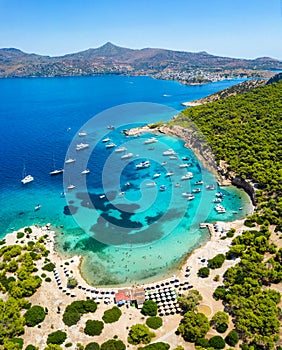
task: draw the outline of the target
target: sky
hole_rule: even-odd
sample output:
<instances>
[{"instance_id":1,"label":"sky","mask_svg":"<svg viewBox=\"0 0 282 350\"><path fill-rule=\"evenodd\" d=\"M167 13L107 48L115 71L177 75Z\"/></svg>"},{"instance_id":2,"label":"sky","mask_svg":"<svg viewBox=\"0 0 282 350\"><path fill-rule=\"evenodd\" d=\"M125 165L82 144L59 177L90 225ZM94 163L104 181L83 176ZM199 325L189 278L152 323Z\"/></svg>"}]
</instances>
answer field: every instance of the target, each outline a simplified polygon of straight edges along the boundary
<instances>
[{"instance_id":1,"label":"sky","mask_svg":"<svg viewBox=\"0 0 282 350\"><path fill-rule=\"evenodd\" d=\"M282 0L137 0L0 0L0 48L7 47L15 47L26 52L54 56L80 51L101 46L107 42L111 42L119 46L140 49L146 47L153 47L192 52L206 51L211 54L222 56L245 58L270 57L282 59Z\"/></svg>"}]
</instances>

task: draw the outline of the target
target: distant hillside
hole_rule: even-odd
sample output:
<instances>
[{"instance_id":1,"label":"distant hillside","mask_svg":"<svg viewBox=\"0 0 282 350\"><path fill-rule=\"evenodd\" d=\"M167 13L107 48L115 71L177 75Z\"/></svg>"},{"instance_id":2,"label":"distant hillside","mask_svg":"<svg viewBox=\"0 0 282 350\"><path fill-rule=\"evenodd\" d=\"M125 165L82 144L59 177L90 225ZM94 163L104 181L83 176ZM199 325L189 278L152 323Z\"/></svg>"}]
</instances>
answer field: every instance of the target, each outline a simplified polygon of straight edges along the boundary
<instances>
[{"instance_id":1,"label":"distant hillside","mask_svg":"<svg viewBox=\"0 0 282 350\"><path fill-rule=\"evenodd\" d=\"M248 80L220 91L206 97L196 100L189 102L184 102L183 105L186 106L195 106L204 104L212 102L226 98L232 96L250 91L260 86L262 86L266 85L268 81L266 80Z\"/></svg>"},{"instance_id":2,"label":"distant hillside","mask_svg":"<svg viewBox=\"0 0 282 350\"><path fill-rule=\"evenodd\" d=\"M142 75L147 74L152 75L164 70L185 71L198 68L219 70L234 69L266 70L273 69L282 69L282 62L271 58L259 58L254 60L240 59L216 56L211 55L205 52L192 53L192 52L175 51L155 48L147 48L136 50L120 47L111 43L107 43L101 47L62 56L54 57L32 54L28 54L19 50L11 48L0 49L0 77L40 77L89 75L114 73L115 74L129 74Z\"/></svg>"}]
</instances>

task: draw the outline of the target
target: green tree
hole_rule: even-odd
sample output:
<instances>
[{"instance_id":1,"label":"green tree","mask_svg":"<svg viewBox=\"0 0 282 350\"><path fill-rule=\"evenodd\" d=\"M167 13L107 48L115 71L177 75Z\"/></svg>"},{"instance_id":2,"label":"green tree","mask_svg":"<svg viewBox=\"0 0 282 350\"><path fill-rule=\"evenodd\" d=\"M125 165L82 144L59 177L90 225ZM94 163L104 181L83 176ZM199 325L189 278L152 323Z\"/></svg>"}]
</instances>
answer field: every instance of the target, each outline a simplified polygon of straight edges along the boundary
<instances>
[{"instance_id":1,"label":"green tree","mask_svg":"<svg viewBox=\"0 0 282 350\"><path fill-rule=\"evenodd\" d=\"M209 339L209 345L211 348L218 349L223 349L225 347L225 343L224 339L220 336L215 336Z\"/></svg>"},{"instance_id":2,"label":"green tree","mask_svg":"<svg viewBox=\"0 0 282 350\"><path fill-rule=\"evenodd\" d=\"M94 320L87 320L86 323L86 325L84 329L84 333L91 336L99 335L101 334L104 327L104 323L102 321Z\"/></svg>"},{"instance_id":3,"label":"green tree","mask_svg":"<svg viewBox=\"0 0 282 350\"><path fill-rule=\"evenodd\" d=\"M69 277L67 281L67 287L70 288L74 288L76 287L78 283L76 279L73 277Z\"/></svg>"},{"instance_id":4,"label":"green tree","mask_svg":"<svg viewBox=\"0 0 282 350\"><path fill-rule=\"evenodd\" d=\"M55 344L60 345L64 343L67 337L67 334L64 332L60 330L53 332L48 335L47 340L47 344Z\"/></svg>"},{"instance_id":5,"label":"green tree","mask_svg":"<svg viewBox=\"0 0 282 350\"><path fill-rule=\"evenodd\" d=\"M178 302L180 307L184 312L191 311L195 310L198 305L199 305L200 301L202 301L202 297L198 290L190 290L187 295L185 295L178 297Z\"/></svg>"},{"instance_id":6,"label":"green tree","mask_svg":"<svg viewBox=\"0 0 282 350\"><path fill-rule=\"evenodd\" d=\"M61 346L56 344L49 344L43 349L46 350L63 350Z\"/></svg>"},{"instance_id":7,"label":"green tree","mask_svg":"<svg viewBox=\"0 0 282 350\"><path fill-rule=\"evenodd\" d=\"M116 306L115 306L110 309L105 311L103 316L102 318L105 323L110 323L117 322L121 316L122 314L121 310Z\"/></svg>"},{"instance_id":8,"label":"green tree","mask_svg":"<svg viewBox=\"0 0 282 350\"><path fill-rule=\"evenodd\" d=\"M239 339L238 332L237 334L236 330L231 330L228 334L225 339L225 342L230 346L234 346L238 343Z\"/></svg>"},{"instance_id":9,"label":"green tree","mask_svg":"<svg viewBox=\"0 0 282 350\"><path fill-rule=\"evenodd\" d=\"M201 268L200 268L198 272L198 276L204 278L208 277L210 273L210 271L208 267L203 267Z\"/></svg>"},{"instance_id":10,"label":"green tree","mask_svg":"<svg viewBox=\"0 0 282 350\"><path fill-rule=\"evenodd\" d=\"M125 344L120 340L111 339L105 342L101 345L101 350L125 350L126 348Z\"/></svg>"},{"instance_id":11,"label":"green tree","mask_svg":"<svg viewBox=\"0 0 282 350\"><path fill-rule=\"evenodd\" d=\"M211 326L214 326L216 329L219 325L228 323L229 321L229 317L228 314L222 311L217 311L213 316L210 322Z\"/></svg>"},{"instance_id":12,"label":"green tree","mask_svg":"<svg viewBox=\"0 0 282 350\"><path fill-rule=\"evenodd\" d=\"M225 260L225 255L223 254L217 254L215 257L209 260L208 261L208 267L212 269L216 269L221 267Z\"/></svg>"},{"instance_id":13,"label":"green tree","mask_svg":"<svg viewBox=\"0 0 282 350\"><path fill-rule=\"evenodd\" d=\"M162 322L162 318L157 316L152 316L148 318L147 317L146 324L147 326L155 330L161 327L163 323Z\"/></svg>"},{"instance_id":14,"label":"green tree","mask_svg":"<svg viewBox=\"0 0 282 350\"><path fill-rule=\"evenodd\" d=\"M100 346L99 344L95 342L90 342L92 343L88 343L85 348L85 350L100 350Z\"/></svg>"},{"instance_id":15,"label":"green tree","mask_svg":"<svg viewBox=\"0 0 282 350\"><path fill-rule=\"evenodd\" d=\"M26 325L30 327L34 327L36 325L44 321L46 314L44 308L40 306L34 305L36 306L32 306L24 315L25 321L26 321Z\"/></svg>"},{"instance_id":16,"label":"green tree","mask_svg":"<svg viewBox=\"0 0 282 350\"><path fill-rule=\"evenodd\" d=\"M6 302L2 299L0 299L0 321L1 319L0 326L0 343L4 343L3 342L5 338L12 338L16 336L21 335L24 331L24 327L25 319L20 315L21 306L19 301L15 299L10 297Z\"/></svg>"},{"instance_id":17,"label":"green tree","mask_svg":"<svg viewBox=\"0 0 282 350\"><path fill-rule=\"evenodd\" d=\"M146 300L143 305L142 310L141 308L141 313L146 316L156 316L157 314L158 308L158 304L155 302L151 300Z\"/></svg>"},{"instance_id":18,"label":"green tree","mask_svg":"<svg viewBox=\"0 0 282 350\"><path fill-rule=\"evenodd\" d=\"M146 344L150 343L152 338L155 337L155 334L149 330L149 328L145 325L141 324L137 324L132 326L129 332L128 341L131 344L135 345L142 344Z\"/></svg>"},{"instance_id":19,"label":"green tree","mask_svg":"<svg viewBox=\"0 0 282 350\"><path fill-rule=\"evenodd\" d=\"M198 338L203 338L206 334L210 328L208 319L207 318L203 313L195 313L192 311L190 311L186 313L182 319L178 328L178 332L181 334L185 341L191 342L195 342Z\"/></svg>"},{"instance_id":20,"label":"green tree","mask_svg":"<svg viewBox=\"0 0 282 350\"><path fill-rule=\"evenodd\" d=\"M25 350L39 350L39 348L34 346L35 345L30 344L26 346Z\"/></svg>"}]
</instances>

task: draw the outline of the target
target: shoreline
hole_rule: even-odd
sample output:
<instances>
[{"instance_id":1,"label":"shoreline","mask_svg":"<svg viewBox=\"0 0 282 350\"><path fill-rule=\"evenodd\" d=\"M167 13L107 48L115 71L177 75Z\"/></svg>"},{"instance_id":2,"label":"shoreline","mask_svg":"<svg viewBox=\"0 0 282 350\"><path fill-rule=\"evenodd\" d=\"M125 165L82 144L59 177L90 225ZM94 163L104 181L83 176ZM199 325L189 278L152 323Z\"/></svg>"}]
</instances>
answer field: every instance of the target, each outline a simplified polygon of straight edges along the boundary
<instances>
[{"instance_id":1,"label":"shoreline","mask_svg":"<svg viewBox=\"0 0 282 350\"><path fill-rule=\"evenodd\" d=\"M116 290L124 288L130 288L138 286L146 288L169 280L176 277L181 281L184 279L185 269L190 268L190 276L197 266L202 267L202 262L200 265L195 262L195 256L200 256L206 260L211 258L220 252L227 251L232 239L228 238L224 240L221 240L222 235L227 232L232 228L236 229L235 236L241 233L243 230L248 228L244 226L244 219L229 222L217 221L214 224L210 223L204 223L209 232L209 237L207 241L184 256L179 263L178 271L171 275L161 279L157 278L150 282L138 282L127 286L123 285L105 286L93 286L84 278L81 272L81 265L83 257L79 255L73 255L63 256L56 248L56 236L58 233L55 228L48 224L45 226L38 226L40 225L30 226L33 233L21 240L16 237L17 232L25 230L24 228L7 234L3 239L5 239L5 245L19 244L26 244L29 239L37 239L41 236L48 234L48 238L47 243L45 243L46 248L50 251L49 258L56 266L58 271L62 266L69 265L74 277L78 280L78 285L82 285L88 289L98 289L102 291L109 290ZM220 228L216 232L215 228L216 226ZM197 271L194 271L195 278ZM19 243L23 241L25 243Z\"/></svg>"}]
</instances>

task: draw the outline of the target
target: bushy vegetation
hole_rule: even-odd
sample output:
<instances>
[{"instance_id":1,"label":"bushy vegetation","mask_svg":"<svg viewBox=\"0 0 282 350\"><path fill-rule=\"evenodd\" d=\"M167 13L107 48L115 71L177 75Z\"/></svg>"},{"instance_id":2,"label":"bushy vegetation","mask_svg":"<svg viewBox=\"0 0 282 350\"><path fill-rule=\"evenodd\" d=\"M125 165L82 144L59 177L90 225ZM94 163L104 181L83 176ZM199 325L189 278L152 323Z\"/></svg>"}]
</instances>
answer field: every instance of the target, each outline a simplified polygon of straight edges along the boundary
<instances>
[{"instance_id":1,"label":"bushy vegetation","mask_svg":"<svg viewBox=\"0 0 282 350\"><path fill-rule=\"evenodd\" d=\"M225 343L224 339L220 336L215 336L209 339L209 347L216 349L223 349L225 347Z\"/></svg>"},{"instance_id":2,"label":"bushy vegetation","mask_svg":"<svg viewBox=\"0 0 282 350\"><path fill-rule=\"evenodd\" d=\"M53 332L49 334L47 340L47 344L55 344L60 345L64 343L67 337L67 334L64 332L60 330Z\"/></svg>"},{"instance_id":3,"label":"bushy vegetation","mask_svg":"<svg viewBox=\"0 0 282 350\"><path fill-rule=\"evenodd\" d=\"M211 259L208 260L208 267L212 269L216 269L221 267L225 260L225 255L223 254L217 254L216 256Z\"/></svg>"},{"instance_id":4,"label":"bushy vegetation","mask_svg":"<svg viewBox=\"0 0 282 350\"><path fill-rule=\"evenodd\" d=\"M35 345L30 344L26 346L25 350L38 350L38 347L33 346Z\"/></svg>"},{"instance_id":5,"label":"bushy vegetation","mask_svg":"<svg viewBox=\"0 0 282 350\"><path fill-rule=\"evenodd\" d=\"M25 234L22 232L17 232L17 239L19 239L23 238Z\"/></svg>"},{"instance_id":6,"label":"bushy vegetation","mask_svg":"<svg viewBox=\"0 0 282 350\"><path fill-rule=\"evenodd\" d=\"M46 315L43 307L35 305L36 306L32 306L24 315L25 321L26 321L26 325L30 327L33 327L38 324L44 321Z\"/></svg>"},{"instance_id":7,"label":"bushy vegetation","mask_svg":"<svg viewBox=\"0 0 282 350\"><path fill-rule=\"evenodd\" d=\"M99 335L101 334L104 327L104 323L102 321L94 320L87 320L86 323L86 325L84 329L84 333L91 336Z\"/></svg>"},{"instance_id":8,"label":"bushy vegetation","mask_svg":"<svg viewBox=\"0 0 282 350\"><path fill-rule=\"evenodd\" d=\"M225 342L230 346L234 346L238 343L239 339L238 333L234 330L231 330L228 334L225 339Z\"/></svg>"},{"instance_id":9,"label":"bushy vegetation","mask_svg":"<svg viewBox=\"0 0 282 350\"><path fill-rule=\"evenodd\" d=\"M163 323L162 322L162 318L157 316L152 316L148 318L147 317L146 324L147 326L155 330L161 327Z\"/></svg>"},{"instance_id":10,"label":"bushy vegetation","mask_svg":"<svg viewBox=\"0 0 282 350\"><path fill-rule=\"evenodd\" d=\"M50 263L45 264L42 268L42 270L45 270L50 272L54 270L55 268L55 264L54 264L50 262Z\"/></svg>"},{"instance_id":11,"label":"bushy vegetation","mask_svg":"<svg viewBox=\"0 0 282 350\"><path fill-rule=\"evenodd\" d=\"M100 346L99 344L95 342L90 342L92 343L88 343L85 347L85 350L100 350Z\"/></svg>"},{"instance_id":12,"label":"bushy vegetation","mask_svg":"<svg viewBox=\"0 0 282 350\"><path fill-rule=\"evenodd\" d=\"M125 350L126 348L125 344L120 340L111 339L105 342L101 345L101 350Z\"/></svg>"},{"instance_id":13,"label":"bushy vegetation","mask_svg":"<svg viewBox=\"0 0 282 350\"><path fill-rule=\"evenodd\" d=\"M203 267L199 269L198 272L198 276L203 278L207 278L209 276L210 272L209 268L207 267Z\"/></svg>"},{"instance_id":14,"label":"bushy vegetation","mask_svg":"<svg viewBox=\"0 0 282 350\"><path fill-rule=\"evenodd\" d=\"M105 323L110 323L117 322L121 316L122 314L121 310L116 306L114 306L114 307L110 309L105 311L103 316L102 318Z\"/></svg>"},{"instance_id":15,"label":"bushy vegetation","mask_svg":"<svg viewBox=\"0 0 282 350\"><path fill-rule=\"evenodd\" d=\"M97 308L97 304L92 300L82 300L80 301L75 301L71 303L71 304L67 306L63 315L63 322L69 327L77 323L80 319L83 314L88 313L93 313L95 312Z\"/></svg>"},{"instance_id":16,"label":"bushy vegetation","mask_svg":"<svg viewBox=\"0 0 282 350\"><path fill-rule=\"evenodd\" d=\"M183 312L192 311L194 311L199 304L202 299L202 297L200 293L196 290L190 290L187 295L185 295L178 297L178 303Z\"/></svg>"},{"instance_id":17,"label":"bushy vegetation","mask_svg":"<svg viewBox=\"0 0 282 350\"><path fill-rule=\"evenodd\" d=\"M155 335L155 333L151 332L147 326L142 324L137 324L132 326L129 332L128 341L129 343L134 345L143 344L148 344L152 341L151 340Z\"/></svg>"},{"instance_id":18,"label":"bushy vegetation","mask_svg":"<svg viewBox=\"0 0 282 350\"><path fill-rule=\"evenodd\" d=\"M198 338L202 338L206 335L210 328L209 322L206 316L202 313L196 313L192 311L190 311L185 314L184 315L182 319L178 328L178 332L181 334L185 341L191 342L195 342Z\"/></svg>"},{"instance_id":19,"label":"bushy vegetation","mask_svg":"<svg viewBox=\"0 0 282 350\"><path fill-rule=\"evenodd\" d=\"M158 305L155 301L151 300L146 300L143 305L141 312L143 315L148 316L156 316L157 314L158 309Z\"/></svg>"}]
</instances>

